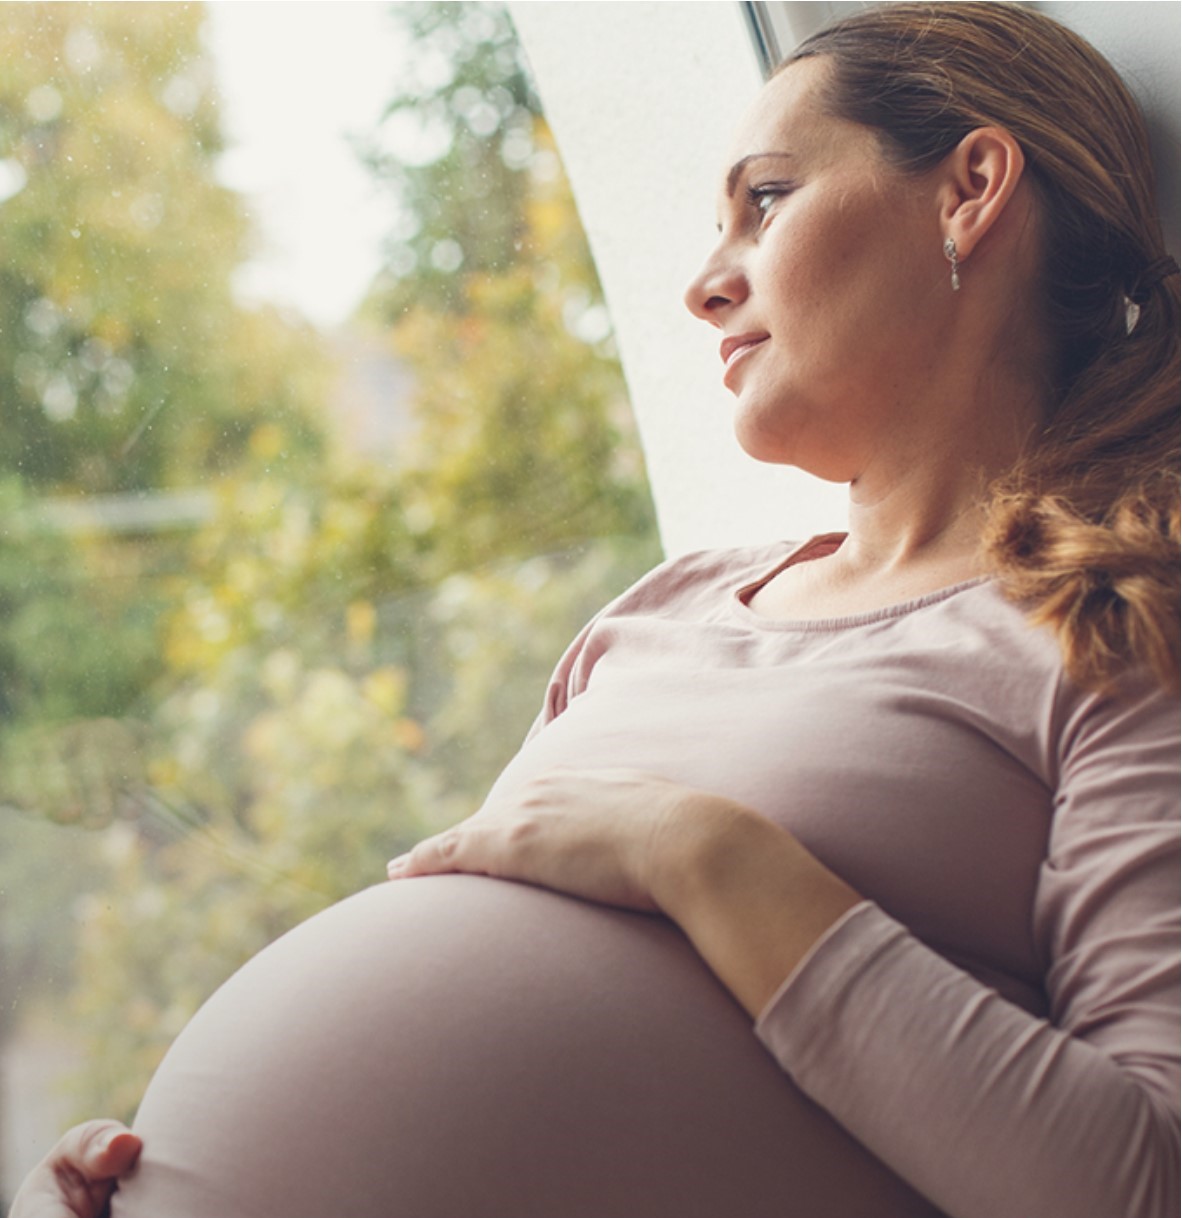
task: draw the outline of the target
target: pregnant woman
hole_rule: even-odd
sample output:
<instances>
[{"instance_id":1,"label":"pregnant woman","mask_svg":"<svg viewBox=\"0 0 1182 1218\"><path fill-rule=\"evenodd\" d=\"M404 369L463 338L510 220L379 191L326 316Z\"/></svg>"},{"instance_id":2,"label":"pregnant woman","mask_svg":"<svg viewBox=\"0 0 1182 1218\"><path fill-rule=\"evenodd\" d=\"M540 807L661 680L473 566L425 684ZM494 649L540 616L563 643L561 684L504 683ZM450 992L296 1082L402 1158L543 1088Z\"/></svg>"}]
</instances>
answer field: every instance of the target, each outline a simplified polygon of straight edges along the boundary
<instances>
[{"instance_id":1,"label":"pregnant woman","mask_svg":"<svg viewBox=\"0 0 1182 1218\"><path fill-rule=\"evenodd\" d=\"M1167 1218L1178 1213L1178 1015L1177 930L1178 268L1164 252L1142 119L1113 70L1084 42L1039 14L1004 4L894 5L862 12L800 46L744 119L720 182L717 246L686 296L691 311L717 328L740 441L751 456L850 484L850 529L798 543L695 555L663 565L597 616L561 659L532 735L475 817L390 863L390 879L299 926L248 964L197 1015L158 1070L130 1134L106 1124L75 1131L25 1184L15 1218L99 1214L117 1177L116 1218L771 1218L1034 1218Z\"/></svg>"}]
</instances>

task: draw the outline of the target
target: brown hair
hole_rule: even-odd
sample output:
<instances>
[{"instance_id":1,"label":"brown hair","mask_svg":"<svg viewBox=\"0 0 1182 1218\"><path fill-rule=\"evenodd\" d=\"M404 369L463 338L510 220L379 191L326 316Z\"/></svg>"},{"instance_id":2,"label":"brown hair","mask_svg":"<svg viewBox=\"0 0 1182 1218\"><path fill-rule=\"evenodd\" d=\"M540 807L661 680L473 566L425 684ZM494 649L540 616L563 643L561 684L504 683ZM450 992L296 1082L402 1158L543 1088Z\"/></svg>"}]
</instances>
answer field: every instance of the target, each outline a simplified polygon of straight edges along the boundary
<instances>
[{"instance_id":1,"label":"brown hair","mask_svg":"<svg viewBox=\"0 0 1182 1218\"><path fill-rule=\"evenodd\" d=\"M804 41L785 63L823 54L832 65L825 103L833 114L875 130L887 158L908 172L933 169L971 130L986 125L1006 128L1022 146L1041 203L1043 311L1056 360L1047 424L1017 466L993 488L983 548L1004 593L1057 633L1068 673L1087 689L1107 689L1131 666L1146 666L1165 688L1177 688L1179 592L1179 303L1176 265L1167 259L1154 195L1151 157L1141 112L1112 66L1084 40L1049 18L1014 4L990 3L890 4L856 14Z\"/></svg>"}]
</instances>

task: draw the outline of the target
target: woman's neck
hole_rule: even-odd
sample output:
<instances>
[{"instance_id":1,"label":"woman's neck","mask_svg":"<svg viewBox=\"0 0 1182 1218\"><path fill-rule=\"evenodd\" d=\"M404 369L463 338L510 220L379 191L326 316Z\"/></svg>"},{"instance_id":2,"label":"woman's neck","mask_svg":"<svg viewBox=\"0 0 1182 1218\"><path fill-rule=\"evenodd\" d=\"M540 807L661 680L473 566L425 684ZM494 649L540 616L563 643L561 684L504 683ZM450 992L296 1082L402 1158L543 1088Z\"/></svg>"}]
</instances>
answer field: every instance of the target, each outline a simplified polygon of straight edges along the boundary
<instances>
[{"instance_id":1,"label":"woman's neck","mask_svg":"<svg viewBox=\"0 0 1182 1218\"><path fill-rule=\"evenodd\" d=\"M1043 420L1043 395L1036 384L1011 366L1011 375L993 368L984 391L985 374L949 376L942 387L935 376L929 390L940 397L908 415L916 423L910 434L903 428L867 458L859 474L850 482L848 539L839 552L841 568L873 578L921 567L965 570L965 578L981 573L980 539L993 483L1013 468Z\"/></svg>"}]
</instances>

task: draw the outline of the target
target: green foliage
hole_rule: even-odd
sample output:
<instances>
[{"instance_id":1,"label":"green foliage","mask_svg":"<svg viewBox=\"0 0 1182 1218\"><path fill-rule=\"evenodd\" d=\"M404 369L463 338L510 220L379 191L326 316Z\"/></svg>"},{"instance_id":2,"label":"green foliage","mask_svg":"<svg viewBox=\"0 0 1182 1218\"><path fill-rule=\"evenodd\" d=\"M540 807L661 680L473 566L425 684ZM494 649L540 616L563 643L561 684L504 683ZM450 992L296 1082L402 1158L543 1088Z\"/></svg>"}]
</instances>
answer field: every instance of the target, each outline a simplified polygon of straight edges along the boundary
<instances>
[{"instance_id":1,"label":"green foliage","mask_svg":"<svg viewBox=\"0 0 1182 1218\"><path fill-rule=\"evenodd\" d=\"M64 534L47 527L40 494L78 499L89 494L199 485L261 462L260 449L283 436L271 463L291 470L317 456L323 445L310 408L325 393L326 365L310 332L265 311L245 312L231 297L231 276L247 252L247 228L241 201L215 180L221 140L199 5L31 4L10 6L0 27L0 190L0 241L6 254L0 269L0 774L0 794L33 807L24 774L33 774L56 724L134 713L164 670L158 645L159 621L167 606L163 578L184 560L177 537L145 529L116 536L95 529ZM43 789L39 806L55 818L75 815L68 806L46 806Z\"/></svg>"},{"instance_id":2,"label":"green foliage","mask_svg":"<svg viewBox=\"0 0 1182 1218\"><path fill-rule=\"evenodd\" d=\"M419 442L408 489L415 518L429 522L438 549L456 567L568 548L594 536L654 536L653 516L638 445L593 263L507 14L494 4L430 3L394 5L395 15L414 37L413 69L400 74L389 116L420 113L442 152L422 164L375 156L374 165L411 215L367 306L370 312L394 324L398 351L416 374Z\"/></svg>"},{"instance_id":3,"label":"green foliage","mask_svg":"<svg viewBox=\"0 0 1182 1218\"><path fill-rule=\"evenodd\" d=\"M238 198L215 181L220 140L209 62L199 39L203 10L197 5L33 4L8 5L0 29L0 160L10 196L0 206L0 388L0 473L17 473L31 486L97 493L190 482L226 469L242 454L254 426L265 418L283 418L293 440L312 452L317 443L296 395L280 381L256 396L248 363L283 355L283 326L264 315L249 319L250 343L242 333L243 315L231 298L231 274L246 252L246 225Z\"/></svg>"},{"instance_id":4,"label":"green foliage","mask_svg":"<svg viewBox=\"0 0 1182 1218\"><path fill-rule=\"evenodd\" d=\"M378 177L388 185L398 214L383 291L383 309L390 318L413 306L437 310L468 312L461 285L466 274L501 271L516 262L524 231L524 213L530 189L535 126L541 110L510 20L502 5L491 3L400 3L390 6L391 17L406 34L410 51L401 66L380 136L365 152Z\"/></svg>"},{"instance_id":5,"label":"green foliage","mask_svg":"<svg viewBox=\"0 0 1182 1218\"><path fill-rule=\"evenodd\" d=\"M161 562L175 560L175 552L166 541L147 546L132 539L116 544L81 535L72 539L48 525L16 478L0 479L0 761L0 793L11 791L12 754L24 751L13 735L31 727L83 717L112 716L128 713L160 670L155 624L164 607L163 590L151 576Z\"/></svg>"},{"instance_id":6,"label":"green foliage","mask_svg":"<svg viewBox=\"0 0 1182 1218\"><path fill-rule=\"evenodd\" d=\"M427 722L434 763L455 793L477 807L496 776L513 755L540 710L549 674L568 643L613 593L623 590L654 564L656 548L648 537L598 539L573 552L542 555L452 577L439 586L431 611L440 629L435 655L438 668L446 679Z\"/></svg>"},{"instance_id":7,"label":"green foliage","mask_svg":"<svg viewBox=\"0 0 1182 1218\"><path fill-rule=\"evenodd\" d=\"M170 680L161 647L161 618L172 609L169 583L185 560L182 537L146 527L112 533L99 526L65 532L51 521L44 494L81 502L95 493L190 487L266 465L292 476L324 447L311 407L324 397L327 368L316 336L269 311L246 312L232 299L231 276L249 250L242 202L215 180L220 137L209 63L200 38L203 9L192 5L23 4L6 7L0 35L0 245L0 673L0 987L6 1000L0 1031L44 1000L60 1024L74 965L78 894L115 881L90 833L135 815L146 790L154 690Z\"/></svg>"},{"instance_id":8,"label":"green foliage","mask_svg":"<svg viewBox=\"0 0 1182 1218\"><path fill-rule=\"evenodd\" d=\"M564 283L559 248L574 218L573 206L564 188L555 183L536 190L525 217L527 237L517 263L499 273L468 273L456 287L465 305L462 316L418 307L409 312L396 331L399 348L418 374L420 428L417 471L408 480L416 509L431 522L440 547L458 567L508 555L522 556L571 546L589 537L652 534L652 513L619 368L605 343L588 342L572 329L604 316L592 297Z\"/></svg>"}]
</instances>

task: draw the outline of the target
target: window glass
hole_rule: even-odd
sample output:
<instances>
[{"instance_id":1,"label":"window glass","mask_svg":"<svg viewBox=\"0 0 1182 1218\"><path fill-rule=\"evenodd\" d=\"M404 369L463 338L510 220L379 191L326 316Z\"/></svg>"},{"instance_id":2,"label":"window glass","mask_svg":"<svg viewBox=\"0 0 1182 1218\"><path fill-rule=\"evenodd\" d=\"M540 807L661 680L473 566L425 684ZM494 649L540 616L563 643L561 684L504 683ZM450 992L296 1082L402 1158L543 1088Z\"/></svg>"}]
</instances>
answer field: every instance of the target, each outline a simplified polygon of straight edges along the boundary
<instances>
[{"instance_id":1,"label":"window glass","mask_svg":"<svg viewBox=\"0 0 1182 1218\"><path fill-rule=\"evenodd\" d=\"M385 860L425 833L472 811L536 714L549 667L587 616L658 557L651 505L607 316L562 169L506 14L495 4L225 6L251 18L194 4L36 4L8 5L0 31L0 527L0 1199L70 1121L103 1113L129 1119L156 1061L195 1008L239 963L298 920L383 876ZM346 93L370 99L360 120L320 114ZM327 12L381 16L382 55L363 24ZM354 195L317 192L315 178L355 182Z\"/></svg>"}]
</instances>

